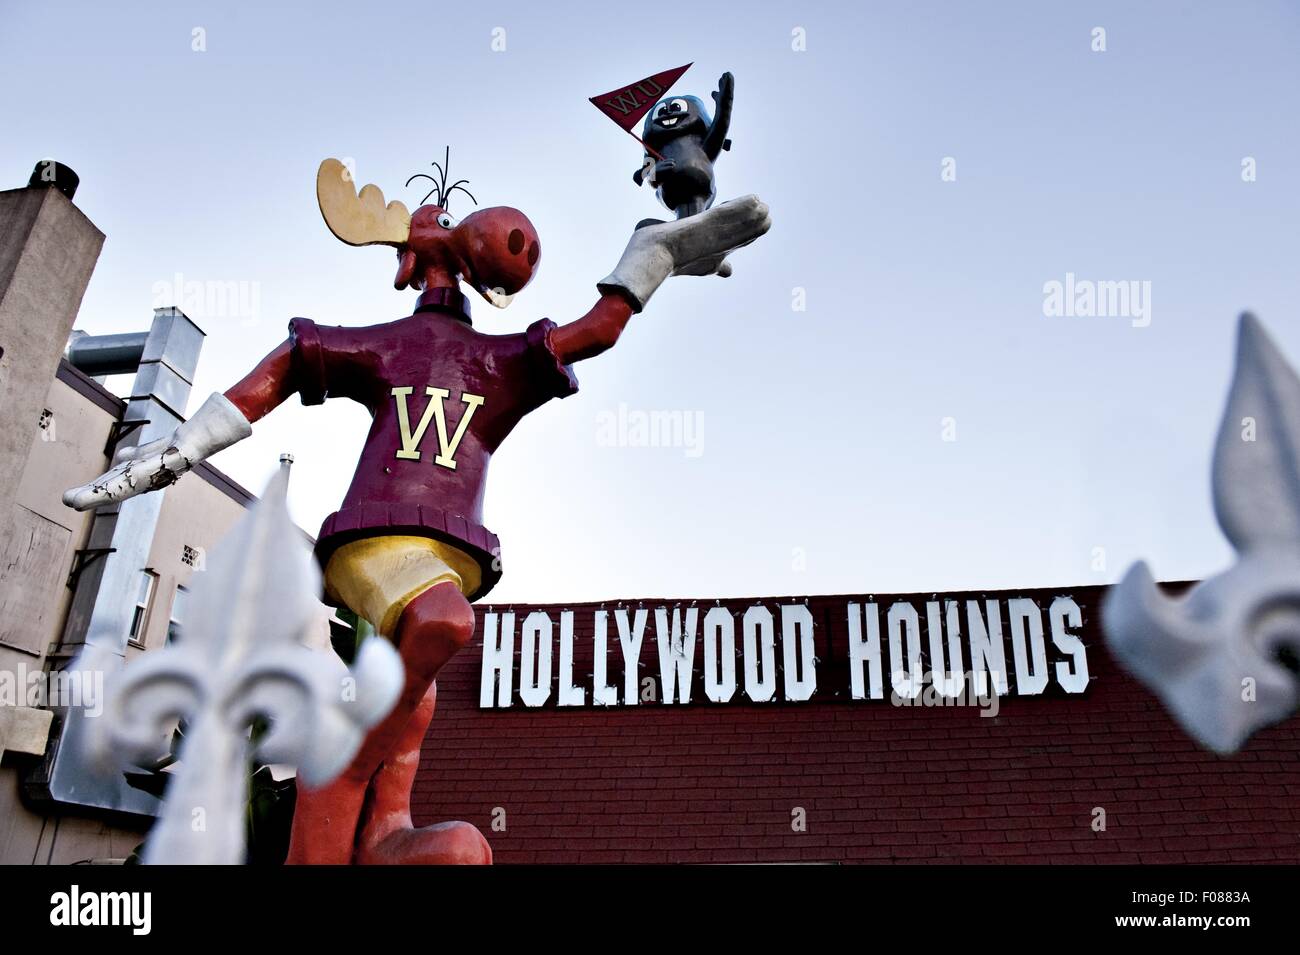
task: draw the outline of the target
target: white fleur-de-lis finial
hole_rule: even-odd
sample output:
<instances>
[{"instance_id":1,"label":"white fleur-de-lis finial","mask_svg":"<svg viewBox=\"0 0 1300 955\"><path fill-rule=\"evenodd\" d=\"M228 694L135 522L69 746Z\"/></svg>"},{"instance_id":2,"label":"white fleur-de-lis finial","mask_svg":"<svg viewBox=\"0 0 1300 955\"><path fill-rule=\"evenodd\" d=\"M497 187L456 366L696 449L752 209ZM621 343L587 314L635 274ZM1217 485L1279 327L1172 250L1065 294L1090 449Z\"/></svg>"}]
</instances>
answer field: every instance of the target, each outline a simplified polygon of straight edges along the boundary
<instances>
[{"instance_id":1,"label":"white fleur-de-lis finial","mask_svg":"<svg viewBox=\"0 0 1300 955\"><path fill-rule=\"evenodd\" d=\"M1187 732L1207 747L1225 753L1237 750L1255 730L1287 717L1300 703L1300 684L1294 663L1300 658L1300 381L1255 317L1241 316L1235 376L1216 445L1213 468L1214 504L1219 523L1240 556L1236 565L1201 583L1178 600L1161 593L1145 563L1135 564L1109 595L1103 612L1107 641L1115 656L1162 699Z\"/></svg>"},{"instance_id":2,"label":"white fleur-de-lis finial","mask_svg":"<svg viewBox=\"0 0 1300 955\"><path fill-rule=\"evenodd\" d=\"M126 667L108 686L103 715L92 721L86 745L102 766L122 759L150 763L166 753L170 729L180 717L188 725L159 818L146 843L145 863L238 864L244 860L248 764L253 755L266 762L296 764L301 779L318 787L346 768L368 728L384 718L396 701L403 681L401 660L390 644L378 639L365 641L351 671L333 654L311 650L299 641L319 610L320 577L307 540L289 518L285 500L288 470L282 467L259 500L211 553L205 572L196 576L184 633L177 643L145 654ZM254 744L249 727L258 716L269 720L269 730Z\"/></svg>"}]
</instances>

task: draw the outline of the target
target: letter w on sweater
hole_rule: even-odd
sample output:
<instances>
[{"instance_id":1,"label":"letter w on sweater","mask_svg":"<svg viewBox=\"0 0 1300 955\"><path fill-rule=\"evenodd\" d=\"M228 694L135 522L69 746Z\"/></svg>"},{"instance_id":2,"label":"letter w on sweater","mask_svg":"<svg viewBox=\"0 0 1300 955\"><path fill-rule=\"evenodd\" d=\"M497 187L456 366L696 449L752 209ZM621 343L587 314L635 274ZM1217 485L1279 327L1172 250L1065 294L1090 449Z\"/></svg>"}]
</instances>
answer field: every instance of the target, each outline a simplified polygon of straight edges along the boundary
<instances>
[{"instance_id":1,"label":"letter w on sweater","mask_svg":"<svg viewBox=\"0 0 1300 955\"><path fill-rule=\"evenodd\" d=\"M465 407L454 433L449 439L444 402L450 397L450 392L446 389L429 386L424 389L429 399L417 425L412 432L408 402L409 396L415 391L413 386L392 387L391 393L395 401L402 448L395 453L396 458L404 460L420 460L422 454L418 449L431 421L435 422L439 451L434 459L434 463L452 470L456 468L454 455L467 430L473 415L484 402L484 397L468 393L462 393L461 400Z\"/></svg>"}]
</instances>

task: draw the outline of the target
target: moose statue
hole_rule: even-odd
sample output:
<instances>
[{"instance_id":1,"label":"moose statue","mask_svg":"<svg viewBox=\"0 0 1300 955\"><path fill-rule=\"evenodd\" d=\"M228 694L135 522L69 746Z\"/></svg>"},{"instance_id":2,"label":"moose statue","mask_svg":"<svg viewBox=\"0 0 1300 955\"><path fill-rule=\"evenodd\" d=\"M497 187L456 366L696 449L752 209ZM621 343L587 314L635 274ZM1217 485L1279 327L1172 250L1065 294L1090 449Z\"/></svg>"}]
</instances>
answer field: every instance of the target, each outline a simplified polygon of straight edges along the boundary
<instances>
[{"instance_id":1,"label":"moose statue","mask_svg":"<svg viewBox=\"0 0 1300 955\"><path fill-rule=\"evenodd\" d=\"M387 245L397 249L396 288L419 290L411 315L361 327L322 326L302 317L290 321L288 338L223 394L215 393L169 437L125 450L106 473L64 495L64 503L81 511L166 487L204 459L250 435L253 424L296 393L309 406L337 396L364 404L373 421L341 508L326 519L315 543L326 602L352 610L397 646L405 678L393 709L370 729L354 758L338 777L315 788L301 782L288 858L290 863L490 863L492 851L482 834L466 821L413 828L409 800L421 746L434 712L439 669L472 638L475 622L471 602L487 594L502 576L498 538L481 523L488 460L522 418L552 399L573 394L579 386L571 365L608 350L670 275L716 273L725 256L769 231L769 209L753 195L728 201L688 218L636 228L612 272L597 283L598 300L585 315L564 325L540 318L520 333L492 334L474 328L463 282L496 307L506 307L537 273L541 254L538 235L525 213L510 207L481 208L459 221L448 210L450 196L462 183L447 187L444 163L434 191L414 213L370 184L358 191L345 164L329 158L319 165L316 195L330 232L350 246Z\"/></svg>"}]
</instances>

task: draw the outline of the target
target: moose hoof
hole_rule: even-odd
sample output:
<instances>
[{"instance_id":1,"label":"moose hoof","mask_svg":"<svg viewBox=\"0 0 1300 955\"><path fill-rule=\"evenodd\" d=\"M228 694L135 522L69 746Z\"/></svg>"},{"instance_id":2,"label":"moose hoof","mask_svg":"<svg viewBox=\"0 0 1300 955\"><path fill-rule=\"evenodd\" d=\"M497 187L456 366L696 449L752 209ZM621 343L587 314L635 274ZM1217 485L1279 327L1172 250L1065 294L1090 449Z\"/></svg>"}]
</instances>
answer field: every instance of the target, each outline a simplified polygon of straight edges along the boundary
<instances>
[{"instance_id":1,"label":"moose hoof","mask_svg":"<svg viewBox=\"0 0 1300 955\"><path fill-rule=\"evenodd\" d=\"M486 839L476 827L464 821L453 821L416 829L401 829L391 833L373 845L358 849L357 864L366 865L491 865L492 851Z\"/></svg>"}]
</instances>

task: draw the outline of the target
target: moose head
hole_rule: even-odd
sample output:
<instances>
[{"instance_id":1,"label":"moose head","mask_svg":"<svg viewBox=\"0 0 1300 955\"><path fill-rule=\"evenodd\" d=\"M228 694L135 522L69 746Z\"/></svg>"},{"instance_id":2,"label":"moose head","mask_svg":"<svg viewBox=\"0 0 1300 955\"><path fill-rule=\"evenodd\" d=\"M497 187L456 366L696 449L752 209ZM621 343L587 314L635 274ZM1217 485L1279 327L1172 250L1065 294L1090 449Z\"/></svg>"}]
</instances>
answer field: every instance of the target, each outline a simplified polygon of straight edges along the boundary
<instances>
[{"instance_id":1,"label":"moose head","mask_svg":"<svg viewBox=\"0 0 1300 955\"><path fill-rule=\"evenodd\" d=\"M436 196L436 202L422 205L412 214L400 200L386 203L380 188L370 183L357 191L348 167L333 157L320 163L317 180L318 203L328 228L340 240L352 246L389 245L397 249L398 267L394 284L397 289L412 288L420 290L454 286L464 280L493 305L502 309L531 281L540 260L540 243L534 226L521 211L508 207L481 208L458 222L447 210L450 194L458 189L469 194L460 181L447 187L444 166L434 163L441 180L420 174L410 179L429 178L436 186L424 199Z\"/></svg>"}]
</instances>

